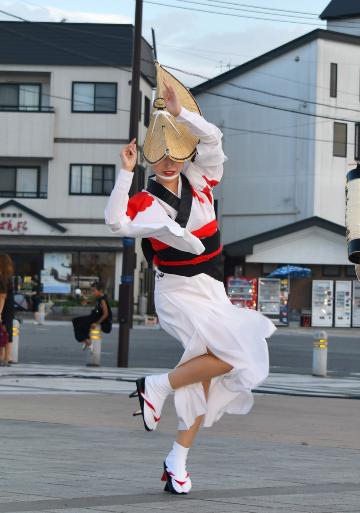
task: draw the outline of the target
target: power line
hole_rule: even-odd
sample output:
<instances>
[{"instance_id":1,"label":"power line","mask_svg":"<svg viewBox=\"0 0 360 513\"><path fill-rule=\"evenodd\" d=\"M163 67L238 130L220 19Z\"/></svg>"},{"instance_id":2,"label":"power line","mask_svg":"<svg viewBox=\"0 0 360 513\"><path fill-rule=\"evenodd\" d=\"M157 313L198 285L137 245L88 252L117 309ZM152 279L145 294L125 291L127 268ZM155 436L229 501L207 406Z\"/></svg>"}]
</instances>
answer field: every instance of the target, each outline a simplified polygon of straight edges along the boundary
<instances>
[{"instance_id":1,"label":"power line","mask_svg":"<svg viewBox=\"0 0 360 513\"><path fill-rule=\"evenodd\" d=\"M252 19L266 21L271 21L287 23L295 24L310 25L315 25L318 27L322 25L308 22L295 21L268 18L243 15L232 13L227 13L216 11L200 9L193 7L180 6L176 5L167 4L162 2L151 0L144 0L144 3L155 5L157 5L179 9L205 13L214 14L233 17L248 19Z\"/></svg>"},{"instance_id":2,"label":"power line","mask_svg":"<svg viewBox=\"0 0 360 513\"><path fill-rule=\"evenodd\" d=\"M323 106L330 108L335 108L332 106L327 104L323 104L304 99L296 98L266 91L247 87L238 85L231 82L224 81L223 83L227 84L240 89L246 89L264 94L268 94L272 96L277 97L299 101L303 103L311 103L316 105ZM252 103L256 105L272 108L277 108L276 106L270 106L256 102L252 102L248 100L236 98L230 96L222 95L219 93L212 93L208 91L205 91L204 94L214 95L247 103ZM341 120L340 118L335 118L321 115L317 114L307 113L291 109L287 109L280 107L278 107L279 110L287 110L287 111L309 116L318 117L326 119ZM166 66L166 68L184 73L184 74L194 76L205 79L207 78L202 75L186 71L181 69L170 66ZM345 107L344 108L337 106L335 107L344 110L349 110L355 112L360 112L360 110L357 110ZM354 120L343 120L349 122L354 122Z\"/></svg>"},{"instance_id":3,"label":"power line","mask_svg":"<svg viewBox=\"0 0 360 513\"><path fill-rule=\"evenodd\" d=\"M0 8L0 13L7 15L7 16L15 18L22 21L28 21L23 18L13 14L9 13L8 12L1 9Z\"/></svg>"},{"instance_id":4,"label":"power line","mask_svg":"<svg viewBox=\"0 0 360 513\"><path fill-rule=\"evenodd\" d=\"M334 121L355 122L355 120L351 120L340 118L336 118L329 116L298 111L298 110L281 107L248 100L220 94L221 93L215 93L207 92L206 94L212 95L229 99L239 102L250 104L255 106L273 109L292 113L297 114L309 116L317 118L333 120ZM188 75L197 76L201 78L207 78L197 74L193 73L173 67L167 65L167 68L174 70L179 71ZM66 51L70 53L75 53L72 51L64 48L54 44L50 45L57 48L61 48ZM110 63L110 66L119 69L129 72L130 71ZM37 41L44 42L43 40L27 35L28 38L33 39ZM258 90L256 91L267 94L271 94L275 97L275 94L264 91ZM76 54L90 58L87 54L76 52ZM10 32L15 32L9 29L4 29ZM100 62L96 59L93 59L98 63ZM105 64L102 60L100 64ZM242 87L235 84L236 87ZM299 101L303 101L304 100L296 99Z\"/></svg>"},{"instance_id":5,"label":"power line","mask_svg":"<svg viewBox=\"0 0 360 513\"><path fill-rule=\"evenodd\" d=\"M269 76L277 77L279 78L297 83L302 83L314 87L318 88L329 89L328 88L289 79L286 77L282 77L261 72L255 70L255 73L260 73ZM92 32L81 29L73 29L68 25L62 24L64 25L58 24L58 27L64 28L65 30L69 30L74 32L87 33L92 35ZM31 21L17 16L7 11L1 10L0 11L8 15L21 20L28 23L35 23ZM110 37L118 39L127 40L125 37L106 34L105 37ZM358 95L353 93L348 92L339 90L339 92L349 95L358 97ZM112 67L126 71L130 73L130 71L118 66L112 65ZM71 52L71 50L61 47L57 45L53 45L54 47L61 48L65 51ZM194 76L197 76L202 79L209 80L209 78L194 74ZM306 100L298 99L298 101L306 101L309 103L313 103L317 104L317 102L311 102L310 100ZM345 107L343 108L339 107L343 110L355 110ZM142 58L142 61L146 62L151 63L153 62ZM103 46L96 43L96 46L104 48ZM86 57L90 57L85 54L81 54L77 53L80 55L86 55ZM304 61L307 62L317 62L315 61ZM318 104L320 105L327 106L326 104ZM182 70L178 70L176 71L185 72ZM358 66L358 64L353 64L354 66ZM269 93L264 92L265 95ZM263 92L262 90L258 92Z\"/></svg>"},{"instance_id":6,"label":"power line","mask_svg":"<svg viewBox=\"0 0 360 513\"><path fill-rule=\"evenodd\" d=\"M106 64L110 66L130 73L130 71L126 69L108 62L99 60L81 52L68 49L41 39L34 36L26 35L27 38L43 43L56 48L60 48L69 53L81 56L94 61L98 64L101 63L102 65ZM228 84L237 88L251 90L263 94L268 94L274 97L284 98L302 102L306 101L313 104L323 106L330 108L333 107L326 104L319 104L316 102L309 101L302 99L290 97L252 88L247 88L228 82ZM307 115L317 117L321 117L327 119L339 120L342 118L336 118L298 111L294 109L285 109L289 112L298 113L302 115ZM188 72L171 66L166 66L170 69L201 78L204 79L208 78L198 74ZM279 110L284 109L280 107L270 106L257 102L253 102L254 105L263 106L269 108L278 108ZM236 99L232 97L228 97L235 100L249 103L249 100L241 99ZM3 27L4 30L12 33L17 32L7 28ZM341 110L354 110L345 107ZM212 94L216 95L216 93L206 93L208 94ZM26 20L28 23L32 23Z\"/></svg>"},{"instance_id":7,"label":"power line","mask_svg":"<svg viewBox=\"0 0 360 513\"><path fill-rule=\"evenodd\" d=\"M261 71L253 69L251 73L259 74L270 77L298 84L309 86L315 89L320 89L328 91L329 87L293 79L279 75L268 73ZM202 59L208 60L215 63L219 63L219 59L214 59L206 58L202 55L191 50L173 45L164 44L160 43L159 46L165 46L177 49L182 52L188 53L191 55L196 56ZM353 93L349 91L338 89L338 92L348 96L354 96L358 100L359 98L359 93ZM202 52L209 53L222 53L226 54L228 52L223 52L216 50L210 51L203 49L196 48L197 50ZM341 63L341 65L346 65L359 67L359 62L355 63ZM232 55L246 56L251 57L250 61L257 58L249 55L241 54L229 53ZM319 61L312 61L301 59L302 62L317 64ZM233 69L240 66L245 65L247 61L245 63L234 65ZM210 80L210 78L200 76L198 77L206 80ZM292 63L293 59L284 59L284 60ZM331 61L321 61L330 64Z\"/></svg>"},{"instance_id":8,"label":"power line","mask_svg":"<svg viewBox=\"0 0 360 513\"><path fill-rule=\"evenodd\" d=\"M273 137L277 137L289 139L301 140L311 142L319 142L333 144L334 142L333 140L314 138L309 138L300 136L284 134L276 134L272 132L266 131L255 130L234 128L234 127L223 126L220 128L233 131L240 132L244 135L261 135ZM355 146L355 143L347 142L347 145L351 146ZM233 135L239 135L238 133Z\"/></svg>"},{"instance_id":9,"label":"power line","mask_svg":"<svg viewBox=\"0 0 360 513\"><path fill-rule=\"evenodd\" d=\"M229 7L223 4L221 5L213 5L206 2L204 3L196 2L192 0L172 0L174 1L191 4L194 4L200 6L216 8L231 10L233 11L248 12L256 14L269 15L274 15L282 17L292 18L299 19L311 20L316 21L312 18L302 16L290 14L276 13L272 13L260 12L253 9L249 9L240 7ZM218 4L218 1L216 0Z\"/></svg>"},{"instance_id":10,"label":"power line","mask_svg":"<svg viewBox=\"0 0 360 513\"><path fill-rule=\"evenodd\" d=\"M287 10L288 9L272 8L252 5L233 2L226 1L222 0L209 0L207 1L214 2L224 4L230 4L238 6L249 7L271 11L290 12L290 13L305 14L316 16L318 16L318 13L313 13L301 11Z\"/></svg>"},{"instance_id":11,"label":"power line","mask_svg":"<svg viewBox=\"0 0 360 513\"><path fill-rule=\"evenodd\" d=\"M306 22L289 20L278 19L262 17L258 17L246 15L242 15L234 13L230 13L205 9L198 9L194 7L189 7L170 4L152 0L144 0L145 3L156 5L197 12L207 13L246 19L251 19L263 21L268 21L284 23L289 23L293 24L302 25L314 26L318 28L324 28L324 25L321 25L320 22L316 23L312 23L311 21ZM348 22L348 25L333 24L333 28L354 28L359 26L352 22ZM178 1L189 2L191 0L173 0ZM200 5L205 6L205 4L200 4L197 2L191 2ZM210 7L218 7L216 6L210 5ZM343 23L347 23L345 20Z\"/></svg>"},{"instance_id":12,"label":"power line","mask_svg":"<svg viewBox=\"0 0 360 513\"><path fill-rule=\"evenodd\" d=\"M218 93L210 92L204 92L206 94L218 97L230 99L244 103L253 105L258 107L262 107L285 112L312 117L331 120L336 121L340 121L346 123L353 123L357 122L357 120L328 116L320 114L316 114L308 112L303 112L293 109L271 105L265 104L261 102L257 102L235 97L230 96Z\"/></svg>"}]
</instances>

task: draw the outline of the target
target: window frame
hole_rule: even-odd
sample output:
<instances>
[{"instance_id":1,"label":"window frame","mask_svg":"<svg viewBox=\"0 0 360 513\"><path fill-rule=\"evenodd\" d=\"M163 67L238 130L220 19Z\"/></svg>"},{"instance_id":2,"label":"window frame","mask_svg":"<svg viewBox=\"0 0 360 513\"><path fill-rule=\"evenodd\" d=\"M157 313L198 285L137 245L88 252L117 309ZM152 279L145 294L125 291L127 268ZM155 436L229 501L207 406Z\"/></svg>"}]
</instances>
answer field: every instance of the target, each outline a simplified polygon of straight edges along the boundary
<instances>
[{"instance_id":1,"label":"window frame","mask_svg":"<svg viewBox=\"0 0 360 513\"><path fill-rule=\"evenodd\" d=\"M71 105L71 113L84 114L117 114L118 108L117 110L118 96L118 82L105 82L83 81L72 81ZM94 85L94 110L74 110L74 98L75 86L78 84L90 84ZM114 109L113 111L105 110L95 110L96 90L96 85L115 85Z\"/></svg>"},{"instance_id":2,"label":"window frame","mask_svg":"<svg viewBox=\"0 0 360 513\"><path fill-rule=\"evenodd\" d=\"M14 194L9 193L3 196L3 191L0 190L0 198L7 198L7 197L11 198L34 199L47 199L48 195L48 191L44 192L40 192L41 176L41 166L19 165L12 165L14 166L8 165L4 166L0 165L0 173L2 169L15 169L15 187L17 183L17 177L18 169L36 169L37 173L36 188L36 195L33 196L29 195L19 195L17 190L15 189Z\"/></svg>"},{"instance_id":3,"label":"window frame","mask_svg":"<svg viewBox=\"0 0 360 513\"><path fill-rule=\"evenodd\" d=\"M358 123L355 123L355 143L354 160L358 162L360 162L360 122L356 122Z\"/></svg>"},{"instance_id":4,"label":"window frame","mask_svg":"<svg viewBox=\"0 0 360 513\"><path fill-rule=\"evenodd\" d=\"M348 123L336 122L336 120L333 124L333 157L346 158L347 158L348 135ZM335 141L335 126L338 125L342 125L346 127L345 134L345 143L340 143L337 141ZM345 144L345 154L336 154L335 151L335 144Z\"/></svg>"},{"instance_id":5,"label":"window frame","mask_svg":"<svg viewBox=\"0 0 360 513\"><path fill-rule=\"evenodd\" d=\"M330 63L330 97L333 98L337 98L338 86L338 64L336 63Z\"/></svg>"},{"instance_id":6,"label":"window frame","mask_svg":"<svg viewBox=\"0 0 360 513\"><path fill-rule=\"evenodd\" d=\"M144 94L144 125L147 129L148 128L150 124L151 112L151 99Z\"/></svg>"},{"instance_id":7,"label":"window frame","mask_svg":"<svg viewBox=\"0 0 360 513\"><path fill-rule=\"evenodd\" d=\"M69 182L69 196L91 196L106 197L110 196L111 192L107 193L101 192L103 193L95 193L73 192L71 191L72 173L72 168L76 166L80 167L91 166L92 170L91 182L93 188L93 168L96 166L102 167L102 191L104 191L104 167L111 167L113 171L113 182L112 189L114 186L115 182L116 166L113 164L76 163L70 163ZM82 170L81 168L80 187L82 189Z\"/></svg>"},{"instance_id":8,"label":"window frame","mask_svg":"<svg viewBox=\"0 0 360 513\"><path fill-rule=\"evenodd\" d=\"M0 88L2 85L11 86L17 86L17 108L8 108L0 106L0 112L41 112L43 108L42 101L42 88L43 84L36 82L0 82ZM39 101L38 108L30 110L24 109L20 109L20 86L28 86L26 85L33 86L39 86Z\"/></svg>"}]
</instances>

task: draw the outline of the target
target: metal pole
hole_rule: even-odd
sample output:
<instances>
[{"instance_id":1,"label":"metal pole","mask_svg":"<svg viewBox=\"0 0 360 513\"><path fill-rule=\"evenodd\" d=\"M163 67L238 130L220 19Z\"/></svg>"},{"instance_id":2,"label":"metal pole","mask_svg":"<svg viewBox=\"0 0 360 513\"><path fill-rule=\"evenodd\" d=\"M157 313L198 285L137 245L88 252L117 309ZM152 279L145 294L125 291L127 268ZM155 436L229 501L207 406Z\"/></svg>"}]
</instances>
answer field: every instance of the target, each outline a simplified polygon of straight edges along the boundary
<instances>
[{"instance_id":1,"label":"metal pole","mask_svg":"<svg viewBox=\"0 0 360 513\"><path fill-rule=\"evenodd\" d=\"M13 363L18 363L19 359L19 342L20 324L18 320L14 318L13 323L13 328L12 326L13 332L12 342L11 347L12 345L12 350L11 359Z\"/></svg>"},{"instance_id":2,"label":"metal pole","mask_svg":"<svg viewBox=\"0 0 360 513\"><path fill-rule=\"evenodd\" d=\"M118 353L117 362L117 367L128 367L129 337L129 333L132 326L133 295L134 279L134 272L136 265L135 242L133 238L123 238L123 259L121 283L119 289L119 307L118 311L119 325ZM130 118L129 139L138 138L139 110L140 74L142 34L142 8L143 4L142 0L136 0L134 37L133 42L132 77L131 84L131 97ZM136 167L130 192L130 196L137 192L139 185L137 168Z\"/></svg>"},{"instance_id":3,"label":"metal pole","mask_svg":"<svg viewBox=\"0 0 360 513\"><path fill-rule=\"evenodd\" d=\"M101 358L101 349L102 339L101 324L95 324L95 326L91 327L90 332L90 338L92 343L90 349L87 353L88 357L88 361L85 366L89 366L96 367L100 366Z\"/></svg>"},{"instance_id":4,"label":"metal pole","mask_svg":"<svg viewBox=\"0 0 360 513\"><path fill-rule=\"evenodd\" d=\"M153 49L153 53L155 61L157 61L157 52L156 39L155 32L153 28L151 28L152 34Z\"/></svg>"},{"instance_id":5,"label":"metal pole","mask_svg":"<svg viewBox=\"0 0 360 513\"><path fill-rule=\"evenodd\" d=\"M326 331L322 331L315 333L313 343L313 356L312 375L317 376L326 377L327 373L327 364L328 342L328 335Z\"/></svg>"}]
</instances>

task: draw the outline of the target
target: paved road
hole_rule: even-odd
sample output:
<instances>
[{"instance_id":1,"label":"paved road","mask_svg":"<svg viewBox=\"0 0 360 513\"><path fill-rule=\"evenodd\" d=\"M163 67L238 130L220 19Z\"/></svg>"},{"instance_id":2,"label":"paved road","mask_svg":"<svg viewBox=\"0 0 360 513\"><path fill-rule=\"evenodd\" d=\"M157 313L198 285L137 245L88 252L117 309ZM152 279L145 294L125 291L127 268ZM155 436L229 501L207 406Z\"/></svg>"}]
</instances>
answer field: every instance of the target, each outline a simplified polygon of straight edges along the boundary
<instances>
[{"instance_id":1,"label":"paved road","mask_svg":"<svg viewBox=\"0 0 360 513\"><path fill-rule=\"evenodd\" d=\"M34 395L2 396L0 412L2 464L0 486L0 513L26 512L31 513L163 513L169 511L176 513L322 513L358 513L360 500L360 470L359 413L352 400L272 396L257 396L252 412L245 416L226 415L210 429L203 429L194 447L189 453L188 466L193 482L193 490L188 497L176 497L165 495L160 481L162 462L172 444L176 422L172 401L168 400L156 433L146 433L139 418L132 418L133 402L121 393L80 395Z\"/></svg>"},{"instance_id":2,"label":"paved road","mask_svg":"<svg viewBox=\"0 0 360 513\"><path fill-rule=\"evenodd\" d=\"M82 365L85 361L85 354L80 350L80 346L74 339L71 325L67 323L54 322L43 326L35 326L29 323L23 324L21 328L21 340L20 359L22 363L34 363L68 365ZM312 359L312 337L315 330L293 330L282 327L269 341L271 368L272 372L284 372L306 374L311 373ZM144 367L167 368L173 367L180 358L182 351L180 343L161 330L153 329L134 329L131 333L129 363L130 367ZM329 330L329 359L328 363L329 375L360 375L360 335L359 330ZM102 356L102 366L116 366L118 327L111 334L104 337Z\"/></svg>"}]
</instances>

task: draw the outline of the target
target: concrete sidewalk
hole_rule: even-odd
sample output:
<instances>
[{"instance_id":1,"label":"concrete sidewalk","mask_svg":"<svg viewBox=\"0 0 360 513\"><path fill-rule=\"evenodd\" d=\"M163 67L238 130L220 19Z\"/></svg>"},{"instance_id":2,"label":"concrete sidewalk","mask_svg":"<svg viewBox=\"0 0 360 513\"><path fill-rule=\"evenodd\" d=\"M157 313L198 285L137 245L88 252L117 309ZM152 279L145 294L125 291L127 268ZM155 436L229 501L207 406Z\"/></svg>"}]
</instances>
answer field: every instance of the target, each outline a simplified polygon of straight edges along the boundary
<instances>
[{"instance_id":1,"label":"concrete sidewalk","mask_svg":"<svg viewBox=\"0 0 360 513\"><path fill-rule=\"evenodd\" d=\"M18 364L11 367L0 367L0 394L16 394L41 393L45 394L68 393L121 393L126 394L133 390L133 381L141 376L159 372L165 372L167 369L139 368L117 368L101 367L97 368L54 365ZM302 375L282 373L271 373L267 380L254 391L258 393L305 396L343 398L360 399L360 376L319 378L309 375Z\"/></svg>"},{"instance_id":2,"label":"concrete sidewalk","mask_svg":"<svg viewBox=\"0 0 360 513\"><path fill-rule=\"evenodd\" d=\"M357 401L341 399L257 395L252 413L244 417L225 415L213 428L202 430L194 447L190 452L188 466L193 482L193 491L187 496L168 496L162 491L163 485L160 481L162 462L172 444L176 423L172 400L167 401L158 430L153 433L145 432L140 418L130 415L137 404L123 393L68 393L60 390L50 395L35 391L26 394L20 393L0 396L1 463L0 498L0 512L93 513L141 513L145 512L209 513L358 513L360 500L360 415Z\"/></svg>"}]
</instances>

